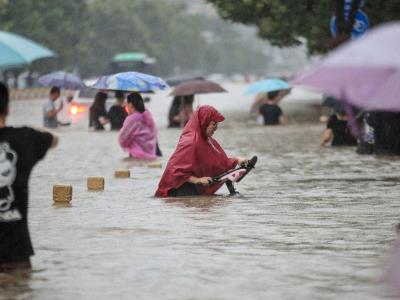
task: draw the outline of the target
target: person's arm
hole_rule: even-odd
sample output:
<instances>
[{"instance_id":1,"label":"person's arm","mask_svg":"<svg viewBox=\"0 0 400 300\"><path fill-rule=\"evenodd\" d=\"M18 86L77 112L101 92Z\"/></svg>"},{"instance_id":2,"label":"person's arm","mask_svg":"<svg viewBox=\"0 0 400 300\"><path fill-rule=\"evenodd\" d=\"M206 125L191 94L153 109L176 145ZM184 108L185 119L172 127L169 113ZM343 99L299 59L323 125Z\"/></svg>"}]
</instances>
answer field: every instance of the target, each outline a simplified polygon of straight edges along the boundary
<instances>
[{"instance_id":1,"label":"person's arm","mask_svg":"<svg viewBox=\"0 0 400 300\"><path fill-rule=\"evenodd\" d=\"M50 148L54 148L58 145L59 141L59 137L56 135L52 134L53 137L52 140L50 147Z\"/></svg>"},{"instance_id":2,"label":"person's arm","mask_svg":"<svg viewBox=\"0 0 400 300\"><path fill-rule=\"evenodd\" d=\"M260 125L265 125L266 121L264 115L263 106L261 105L258 109L258 114L256 122Z\"/></svg>"},{"instance_id":3,"label":"person's arm","mask_svg":"<svg viewBox=\"0 0 400 300\"><path fill-rule=\"evenodd\" d=\"M199 178L194 176L190 176L187 182L194 184L200 184L204 186L206 186L210 185L210 182L212 182L212 178L210 177L203 177ZM236 162L233 164L237 165L235 164L241 165L247 162L249 160L244 158L238 157L233 157L232 159Z\"/></svg>"},{"instance_id":4,"label":"person's arm","mask_svg":"<svg viewBox=\"0 0 400 300\"><path fill-rule=\"evenodd\" d=\"M258 125L264 125L264 116L260 114L258 114L256 121Z\"/></svg>"},{"instance_id":5,"label":"person's arm","mask_svg":"<svg viewBox=\"0 0 400 300\"><path fill-rule=\"evenodd\" d=\"M291 93L291 88L283 90L280 90L276 99L276 103L280 103L283 99L286 96Z\"/></svg>"},{"instance_id":6,"label":"person's arm","mask_svg":"<svg viewBox=\"0 0 400 300\"><path fill-rule=\"evenodd\" d=\"M256 96L254 100L250 109L250 113L252 114L257 112L257 108L259 108L259 107L262 102L264 98L263 94L262 96L260 95L261 96Z\"/></svg>"},{"instance_id":7,"label":"person's arm","mask_svg":"<svg viewBox=\"0 0 400 300\"><path fill-rule=\"evenodd\" d=\"M321 145L322 147L326 146L326 144L330 142L333 136L333 132L332 129L327 128L324 132L321 140Z\"/></svg>"},{"instance_id":8,"label":"person's arm","mask_svg":"<svg viewBox=\"0 0 400 300\"><path fill-rule=\"evenodd\" d=\"M49 147L50 148L54 148L58 145L59 141L59 137L55 134L49 130L41 129L36 129L36 131L40 133L44 136L44 135L48 135L52 136L48 138L52 139L51 140ZM44 140L47 138L45 137L40 138L43 140ZM44 143L46 143L45 140Z\"/></svg>"},{"instance_id":9,"label":"person's arm","mask_svg":"<svg viewBox=\"0 0 400 300\"><path fill-rule=\"evenodd\" d=\"M58 109L54 109L47 112L47 116L50 118L55 117L63 108L63 102L61 101Z\"/></svg>"},{"instance_id":10,"label":"person's arm","mask_svg":"<svg viewBox=\"0 0 400 300\"><path fill-rule=\"evenodd\" d=\"M32 129L34 128L25 127L26 133L32 143L32 148L31 152L33 160L31 160L35 163L43 158L49 149L57 146L59 140L57 136L50 132L49 131L40 129L41 130Z\"/></svg>"},{"instance_id":11,"label":"person's arm","mask_svg":"<svg viewBox=\"0 0 400 300\"><path fill-rule=\"evenodd\" d=\"M128 117L130 119L125 119L123 126L120 131L119 136L119 142L122 147L129 147L135 135L135 133L139 127L139 122L135 121Z\"/></svg>"},{"instance_id":12,"label":"person's arm","mask_svg":"<svg viewBox=\"0 0 400 300\"><path fill-rule=\"evenodd\" d=\"M100 116L98 119L98 120L101 125L105 125L109 123L109 119L105 116Z\"/></svg>"},{"instance_id":13,"label":"person's arm","mask_svg":"<svg viewBox=\"0 0 400 300\"><path fill-rule=\"evenodd\" d=\"M286 125L287 121L280 106L276 105L276 111L278 118L278 124L281 125Z\"/></svg>"},{"instance_id":14,"label":"person's arm","mask_svg":"<svg viewBox=\"0 0 400 300\"><path fill-rule=\"evenodd\" d=\"M212 180L212 178L210 177L202 177L200 178L192 176L186 181L193 184L200 184L204 186L208 186Z\"/></svg>"},{"instance_id":15,"label":"person's arm","mask_svg":"<svg viewBox=\"0 0 400 300\"><path fill-rule=\"evenodd\" d=\"M282 125L286 125L287 124L287 120L285 116L282 114L279 118L279 124Z\"/></svg>"}]
</instances>

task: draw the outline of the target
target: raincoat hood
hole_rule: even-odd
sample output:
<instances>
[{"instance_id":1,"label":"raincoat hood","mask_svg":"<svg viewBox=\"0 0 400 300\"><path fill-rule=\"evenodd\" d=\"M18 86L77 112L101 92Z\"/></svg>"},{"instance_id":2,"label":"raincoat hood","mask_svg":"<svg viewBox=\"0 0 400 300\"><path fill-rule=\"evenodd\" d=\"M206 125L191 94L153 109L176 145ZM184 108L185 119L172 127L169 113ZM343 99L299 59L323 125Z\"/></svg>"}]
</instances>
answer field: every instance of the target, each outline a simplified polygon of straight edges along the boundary
<instances>
[{"instance_id":1,"label":"raincoat hood","mask_svg":"<svg viewBox=\"0 0 400 300\"><path fill-rule=\"evenodd\" d=\"M225 120L224 116L221 114L214 108L212 106L204 105L199 108L192 116L188 123L184 128L182 135L189 132L198 132L202 134L203 138L207 139L206 129L212 120L217 123L221 122Z\"/></svg>"}]
</instances>

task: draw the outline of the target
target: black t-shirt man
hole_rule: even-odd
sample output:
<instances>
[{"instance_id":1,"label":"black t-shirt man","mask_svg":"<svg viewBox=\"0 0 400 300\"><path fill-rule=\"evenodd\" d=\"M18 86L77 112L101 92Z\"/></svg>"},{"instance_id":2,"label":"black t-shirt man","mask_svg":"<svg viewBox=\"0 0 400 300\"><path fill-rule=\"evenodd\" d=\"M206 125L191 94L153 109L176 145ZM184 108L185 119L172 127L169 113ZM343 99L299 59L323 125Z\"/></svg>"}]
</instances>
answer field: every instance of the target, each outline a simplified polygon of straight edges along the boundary
<instances>
[{"instance_id":1,"label":"black t-shirt man","mask_svg":"<svg viewBox=\"0 0 400 300\"><path fill-rule=\"evenodd\" d=\"M330 118L327 125L327 128L332 130L333 137L331 145L334 146L353 146L357 145L357 141L352 135L348 126L348 121L346 120L339 120L335 113Z\"/></svg>"},{"instance_id":2,"label":"black t-shirt man","mask_svg":"<svg viewBox=\"0 0 400 300\"><path fill-rule=\"evenodd\" d=\"M28 211L28 184L30 173L37 162L43 158L50 147L55 147L58 142L58 138L50 133L38 131L28 127L16 128L6 126L6 121L9 111L9 95L7 87L0 82L0 272L12 269L21 268L30 268L30 256L33 255L33 250L28 229L27 215Z\"/></svg>"},{"instance_id":3,"label":"black t-shirt man","mask_svg":"<svg viewBox=\"0 0 400 300\"><path fill-rule=\"evenodd\" d=\"M110 109L108 113L108 118L111 124L111 130L118 130L122 128L125 118L127 117L127 113L124 108L120 105L113 105Z\"/></svg>"},{"instance_id":4,"label":"black t-shirt man","mask_svg":"<svg viewBox=\"0 0 400 300\"><path fill-rule=\"evenodd\" d=\"M259 111L260 113L263 117L264 121L264 125L279 125L279 119L283 114L282 109L276 104L272 104L264 103L264 104L260 106Z\"/></svg>"},{"instance_id":5,"label":"black t-shirt man","mask_svg":"<svg viewBox=\"0 0 400 300\"><path fill-rule=\"evenodd\" d=\"M28 182L31 171L35 164L44 157L51 145L54 137L49 133L42 132L26 127L18 128L8 127L0 128L0 263L26 260L33 254L33 250L28 229L27 219L28 199Z\"/></svg>"},{"instance_id":6,"label":"black t-shirt man","mask_svg":"<svg viewBox=\"0 0 400 300\"><path fill-rule=\"evenodd\" d=\"M400 155L400 113L386 112L379 111L375 111L370 113L367 119L367 123L374 128L374 136L375 142L374 146L376 154L387 155Z\"/></svg>"}]
</instances>

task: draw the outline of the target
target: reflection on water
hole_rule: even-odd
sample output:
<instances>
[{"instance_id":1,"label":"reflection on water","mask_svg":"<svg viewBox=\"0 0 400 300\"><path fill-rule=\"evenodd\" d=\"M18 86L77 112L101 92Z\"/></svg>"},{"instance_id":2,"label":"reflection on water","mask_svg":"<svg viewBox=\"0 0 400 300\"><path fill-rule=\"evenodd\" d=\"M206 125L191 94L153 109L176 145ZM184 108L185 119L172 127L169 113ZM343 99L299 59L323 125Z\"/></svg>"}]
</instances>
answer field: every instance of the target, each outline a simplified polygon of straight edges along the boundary
<instances>
[{"instance_id":1,"label":"reflection on water","mask_svg":"<svg viewBox=\"0 0 400 300\"><path fill-rule=\"evenodd\" d=\"M178 205L182 205L186 207L198 208L207 209L217 206L224 205L228 202L229 202L229 197L236 197L236 195L234 196L225 196L227 197L219 196L208 196L186 197L181 197L169 198L165 199L166 204L167 203L173 203Z\"/></svg>"},{"instance_id":2,"label":"reflection on water","mask_svg":"<svg viewBox=\"0 0 400 300\"><path fill-rule=\"evenodd\" d=\"M72 206L72 204L71 203L55 202L52 204L54 208L68 208Z\"/></svg>"},{"instance_id":3,"label":"reflection on water","mask_svg":"<svg viewBox=\"0 0 400 300\"><path fill-rule=\"evenodd\" d=\"M248 157L257 154L259 159L256 169L236 186L241 195L230 197L224 186L217 196L161 200L152 197L163 169L155 169L124 159L128 156L118 148L116 132L95 133L85 130L86 122L59 130L61 142L34 171L30 187L30 228L36 253L33 259L34 270L29 279L15 282L10 286L1 285L0 299L296 299L389 299L381 280L383 262L394 238L393 225L399 221L399 160L356 155L353 148L322 149L317 146L324 126L319 124L296 124L281 128L263 128L245 119L246 113L237 110L246 99L233 100L240 91L220 97L217 106L223 108L227 119L215 135L229 154ZM165 156L159 160L165 167L168 157L175 148L180 131L162 128L169 102L160 96L149 105L160 125L159 142ZM13 103L11 123L15 124L28 123L40 126L40 102ZM73 184L73 203L68 207L52 206L52 185L57 183ZM105 176L105 191L92 193L86 190L86 176ZM114 179L114 170L131 169L131 179Z\"/></svg>"},{"instance_id":4,"label":"reflection on water","mask_svg":"<svg viewBox=\"0 0 400 300\"><path fill-rule=\"evenodd\" d=\"M29 295L31 294L32 290L30 286L31 272L30 270L17 270L12 272L4 273L0 273L0 289L1 293L0 295L0 299L29 299Z\"/></svg>"}]
</instances>

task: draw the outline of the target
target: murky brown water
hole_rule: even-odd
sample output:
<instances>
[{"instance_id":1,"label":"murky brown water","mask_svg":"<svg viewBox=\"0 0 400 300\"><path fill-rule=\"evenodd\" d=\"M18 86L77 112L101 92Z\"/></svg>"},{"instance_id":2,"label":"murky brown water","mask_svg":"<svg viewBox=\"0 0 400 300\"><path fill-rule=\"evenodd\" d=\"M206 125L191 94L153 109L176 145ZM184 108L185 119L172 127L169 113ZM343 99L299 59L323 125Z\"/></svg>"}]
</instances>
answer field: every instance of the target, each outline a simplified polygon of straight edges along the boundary
<instances>
[{"instance_id":1,"label":"murky brown water","mask_svg":"<svg viewBox=\"0 0 400 300\"><path fill-rule=\"evenodd\" d=\"M124 159L125 155L117 146L117 132L94 133L86 131L86 121L82 120L72 127L58 130L62 142L33 171L30 187L30 228L36 253L33 259L34 268L31 273L14 277L1 275L0 299L383 299L389 297L381 280L385 258L394 238L393 225L399 221L399 160L356 155L352 149L319 149L318 143L323 128L322 124L295 124L282 128L264 128L246 120L246 112L242 112L251 102L237 86L234 93L214 97L216 106L222 108L227 120L215 135L229 154L243 156L259 155L258 167L237 187L241 196L228 197L224 187L218 196L165 201L152 197L163 170L150 168ZM159 141L165 156L160 160L165 164L176 145L180 130L165 130L165 112L169 103L163 95L156 95L149 107L154 113L160 126ZM11 124L41 125L41 101L13 103ZM52 185L57 183L72 184L74 188L73 201L70 207L53 206L52 201ZM92 193L86 192L86 176L105 176L106 191ZM132 178L119 180L113 178L114 169L131 168ZM206 96L201 96L201 103L207 103Z\"/></svg>"}]
</instances>

